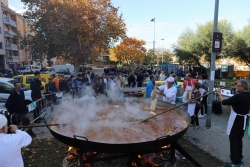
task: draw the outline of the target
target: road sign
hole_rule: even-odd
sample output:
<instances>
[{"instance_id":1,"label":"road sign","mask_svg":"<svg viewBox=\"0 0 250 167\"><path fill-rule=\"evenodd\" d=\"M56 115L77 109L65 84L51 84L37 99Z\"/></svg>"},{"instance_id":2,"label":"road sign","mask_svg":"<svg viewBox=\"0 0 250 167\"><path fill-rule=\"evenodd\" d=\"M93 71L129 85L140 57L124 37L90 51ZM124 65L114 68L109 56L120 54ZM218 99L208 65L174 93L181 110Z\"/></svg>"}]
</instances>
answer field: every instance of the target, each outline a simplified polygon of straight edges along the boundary
<instances>
[{"instance_id":1,"label":"road sign","mask_svg":"<svg viewBox=\"0 0 250 167\"><path fill-rule=\"evenodd\" d=\"M214 32L213 35L212 52L221 52L222 44L222 33L216 32Z\"/></svg>"},{"instance_id":2,"label":"road sign","mask_svg":"<svg viewBox=\"0 0 250 167\"><path fill-rule=\"evenodd\" d=\"M220 86L226 86L225 82L220 82Z\"/></svg>"}]
</instances>

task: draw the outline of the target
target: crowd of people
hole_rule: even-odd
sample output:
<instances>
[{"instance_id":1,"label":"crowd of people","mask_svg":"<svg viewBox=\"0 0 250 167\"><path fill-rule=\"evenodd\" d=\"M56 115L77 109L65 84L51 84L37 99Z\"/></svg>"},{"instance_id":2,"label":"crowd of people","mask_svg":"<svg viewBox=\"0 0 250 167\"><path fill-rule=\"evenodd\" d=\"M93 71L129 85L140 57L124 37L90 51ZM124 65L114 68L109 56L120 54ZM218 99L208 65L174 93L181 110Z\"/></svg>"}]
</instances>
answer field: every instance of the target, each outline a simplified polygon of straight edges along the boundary
<instances>
[{"instance_id":1,"label":"crowd of people","mask_svg":"<svg viewBox=\"0 0 250 167\"><path fill-rule=\"evenodd\" d=\"M231 105L230 117L228 121L227 131L227 135L229 135L230 147L230 157L232 162L226 163L226 167L242 167L243 153L242 151L243 147L243 143L242 141L246 127L248 116L250 109L250 105L249 101L250 97L249 88L249 84L247 80L242 79L237 82L236 87L236 94L228 99L224 99L221 94L221 89L218 88L216 91L220 101L222 102L222 105ZM208 92L208 80L207 82L208 75L204 73L201 76L202 82L200 83L197 81L195 76L190 73L187 73L184 81L182 86L184 90L183 98L183 102L187 104L183 106L183 109L189 113L191 117L191 121L190 126L195 129L199 129L199 118L204 118L207 114L207 99L208 95L206 95ZM163 97L163 101L170 102L175 99L176 95L176 89L177 89L174 85L174 79L175 78L171 77L176 75L172 73L166 80L165 84L161 86L155 86L155 82L156 78L154 75L150 76L150 80L147 85L146 90L146 98L151 98L151 104L155 99L155 95L151 95L154 93L153 89L159 89L158 94L161 94ZM198 116L199 111L201 114Z\"/></svg>"}]
</instances>

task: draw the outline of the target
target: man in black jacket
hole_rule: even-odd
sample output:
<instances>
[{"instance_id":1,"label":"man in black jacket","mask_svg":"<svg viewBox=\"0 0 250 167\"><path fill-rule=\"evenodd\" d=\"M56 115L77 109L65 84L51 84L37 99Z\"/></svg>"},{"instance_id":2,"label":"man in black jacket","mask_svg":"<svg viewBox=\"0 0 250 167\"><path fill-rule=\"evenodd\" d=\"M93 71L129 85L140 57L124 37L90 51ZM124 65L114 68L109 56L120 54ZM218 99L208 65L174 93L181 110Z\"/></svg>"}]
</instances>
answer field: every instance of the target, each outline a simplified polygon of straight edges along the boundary
<instances>
[{"instance_id":1,"label":"man in black jacket","mask_svg":"<svg viewBox=\"0 0 250 167\"><path fill-rule=\"evenodd\" d=\"M249 85L248 81L242 79L237 82L236 89L238 93L233 96L229 98L224 100L222 96L221 95L221 89L217 89L218 96L223 105L231 105L231 112L229 120L228 119L227 134L229 135L230 147L230 157L232 162L226 164L226 167L242 167L242 161L243 157L242 152L243 144L242 139L244 136L244 132L246 128L246 124L248 117L250 106L249 100L250 98Z\"/></svg>"},{"instance_id":2,"label":"man in black jacket","mask_svg":"<svg viewBox=\"0 0 250 167\"><path fill-rule=\"evenodd\" d=\"M61 79L59 81L59 89L60 91L69 92L69 88L66 80L64 76L65 75L61 75Z\"/></svg>"},{"instance_id":3,"label":"man in black jacket","mask_svg":"<svg viewBox=\"0 0 250 167\"><path fill-rule=\"evenodd\" d=\"M27 110L25 102L25 98L23 90L21 90L21 83L17 81L14 84L14 88L7 100L7 101L5 104L6 107L8 111L9 112L22 121L22 125L25 126L30 124L30 121L26 114L27 112ZM32 138L36 137L36 134L31 130L33 129L28 129L27 132Z\"/></svg>"},{"instance_id":4,"label":"man in black jacket","mask_svg":"<svg viewBox=\"0 0 250 167\"><path fill-rule=\"evenodd\" d=\"M107 95L106 92L107 94L106 89L106 85L103 80L103 78L99 78L99 82L96 86L95 92L96 90L96 95L101 94Z\"/></svg>"},{"instance_id":5,"label":"man in black jacket","mask_svg":"<svg viewBox=\"0 0 250 167\"><path fill-rule=\"evenodd\" d=\"M56 95L56 91L57 93L58 91L55 84L52 79L53 78L49 78L49 82L50 83L46 84L45 88L46 86L46 93L51 95L48 97L50 98L51 96L53 104L56 104L56 99L57 99Z\"/></svg>"},{"instance_id":6,"label":"man in black jacket","mask_svg":"<svg viewBox=\"0 0 250 167\"><path fill-rule=\"evenodd\" d=\"M39 81L40 77L40 72L35 72L34 75L34 80L30 83L31 95L33 101L36 101L42 98L42 95L41 90L45 89L44 88L40 80ZM34 118L35 120L40 115L39 113L41 109L39 106L41 105L41 101L39 101L37 102L37 106L36 110L33 110ZM39 119L34 122L36 123L41 123L40 119Z\"/></svg>"}]
</instances>

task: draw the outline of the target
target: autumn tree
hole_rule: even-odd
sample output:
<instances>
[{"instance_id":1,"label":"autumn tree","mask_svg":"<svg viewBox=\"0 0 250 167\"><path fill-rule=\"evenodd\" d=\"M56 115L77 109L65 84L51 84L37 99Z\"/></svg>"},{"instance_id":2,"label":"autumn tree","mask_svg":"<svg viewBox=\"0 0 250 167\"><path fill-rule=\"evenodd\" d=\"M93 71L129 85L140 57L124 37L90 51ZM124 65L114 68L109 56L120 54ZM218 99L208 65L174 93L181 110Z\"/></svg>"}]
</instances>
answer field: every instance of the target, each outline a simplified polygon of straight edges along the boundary
<instances>
[{"instance_id":1,"label":"autumn tree","mask_svg":"<svg viewBox=\"0 0 250 167\"><path fill-rule=\"evenodd\" d=\"M84 61L94 55L98 56L101 51L104 51L111 47L117 42L126 37L126 28L121 15L118 15L118 8L114 7L109 0L72 0L68 1L58 0L42 0L44 1L36 0L22 0L24 3L27 9L23 16L32 24L30 26L31 30L35 32L35 35L28 35L21 40L21 46L28 49L35 60L37 58L42 59L46 58L49 59L55 57L61 57L69 62L79 62L84 63Z\"/></svg>"},{"instance_id":2,"label":"autumn tree","mask_svg":"<svg viewBox=\"0 0 250 167\"><path fill-rule=\"evenodd\" d=\"M128 64L133 63L138 63L142 62L144 56L146 52L146 51L145 47L142 46L146 44L146 42L145 41L136 39L137 38L125 38L120 44L116 46L112 49L111 50L110 60L112 61L121 62Z\"/></svg>"}]
</instances>

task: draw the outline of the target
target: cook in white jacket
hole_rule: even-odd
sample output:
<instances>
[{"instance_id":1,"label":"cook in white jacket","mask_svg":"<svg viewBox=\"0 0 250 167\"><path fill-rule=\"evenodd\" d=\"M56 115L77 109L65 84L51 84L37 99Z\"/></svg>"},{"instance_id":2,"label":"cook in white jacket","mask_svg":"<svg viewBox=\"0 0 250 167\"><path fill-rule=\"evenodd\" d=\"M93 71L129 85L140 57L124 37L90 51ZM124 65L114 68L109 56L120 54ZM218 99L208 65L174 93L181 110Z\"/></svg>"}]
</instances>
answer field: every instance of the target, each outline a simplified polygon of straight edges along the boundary
<instances>
[{"instance_id":1,"label":"cook in white jacket","mask_svg":"<svg viewBox=\"0 0 250 167\"><path fill-rule=\"evenodd\" d=\"M24 165L21 153L21 148L26 146L30 144L32 140L32 139L29 134L23 131L19 130L18 129L16 125L10 125L10 131L16 133L14 134L7 134L8 128L7 124L7 120L5 116L1 114L0 115L0 167L23 167Z\"/></svg>"},{"instance_id":2,"label":"cook in white jacket","mask_svg":"<svg viewBox=\"0 0 250 167\"><path fill-rule=\"evenodd\" d=\"M165 80L167 81L166 84L163 85L158 87L158 88L161 92L160 94L164 95L163 96L163 101L171 103L169 102L174 101L176 101L177 88L174 85L174 78L172 77L170 77Z\"/></svg>"}]
</instances>

